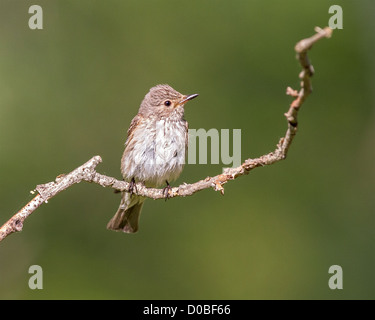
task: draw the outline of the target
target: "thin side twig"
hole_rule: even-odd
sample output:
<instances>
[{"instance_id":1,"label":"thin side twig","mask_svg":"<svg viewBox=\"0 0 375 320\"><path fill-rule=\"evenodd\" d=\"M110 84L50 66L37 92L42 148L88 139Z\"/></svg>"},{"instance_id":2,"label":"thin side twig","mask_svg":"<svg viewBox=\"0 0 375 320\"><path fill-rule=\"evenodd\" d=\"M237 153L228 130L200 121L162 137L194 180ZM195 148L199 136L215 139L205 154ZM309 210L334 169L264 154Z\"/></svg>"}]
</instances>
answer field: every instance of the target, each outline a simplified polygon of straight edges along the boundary
<instances>
[{"instance_id":1,"label":"thin side twig","mask_svg":"<svg viewBox=\"0 0 375 320\"><path fill-rule=\"evenodd\" d=\"M329 38L333 31L328 27L321 29L315 28L316 34L300 41L296 44L295 49L297 53L297 58L301 65L302 69L299 75L301 82L299 91L287 88L286 94L292 96L294 99L290 105L289 110L284 114L288 122L288 128L284 136L279 141L275 150L267 154L254 159L247 159L237 168L226 168L223 173L212 177L208 177L192 184L183 184L177 187L172 188L169 193L169 198L190 196L201 190L211 188L224 194L224 184L239 177L247 174L255 168L270 165L286 158L290 146L296 134L298 124L297 115L303 103L312 91L311 78L314 74L314 70L307 56L307 51L319 40L323 38ZM59 175L54 181L45 184L39 185L35 189L38 193L31 201L4 224L0 229L0 242L11 234L22 230L25 219L41 205L62 191L81 181L89 182L112 188L116 190L129 192L130 184L96 172L96 167L102 160L100 156L95 156L88 161L68 174ZM164 199L165 196L162 189L147 188L141 183L137 183L133 191L135 194L154 199Z\"/></svg>"}]
</instances>

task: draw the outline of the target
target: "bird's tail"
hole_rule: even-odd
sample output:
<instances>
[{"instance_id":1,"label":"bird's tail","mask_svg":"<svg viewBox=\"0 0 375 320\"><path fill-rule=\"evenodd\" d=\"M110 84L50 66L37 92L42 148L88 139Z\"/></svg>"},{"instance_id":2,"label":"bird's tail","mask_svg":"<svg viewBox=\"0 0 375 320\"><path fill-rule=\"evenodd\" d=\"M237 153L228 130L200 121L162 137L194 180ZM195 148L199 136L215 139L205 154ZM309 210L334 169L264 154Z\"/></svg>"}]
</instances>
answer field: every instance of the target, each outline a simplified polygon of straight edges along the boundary
<instances>
[{"instance_id":1,"label":"bird's tail","mask_svg":"<svg viewBox=\"0 0 375 320\"><path fill-rule=\"evenodd\" d=\"M116 213L113 218L109 221L107 225L107 229L118 231L122 231L128 233L134 233L138 231L139 219L144 200L144 198L136 195L131 195L128 193L123 193L120 205Z\"/></svg>"}]
</instances>

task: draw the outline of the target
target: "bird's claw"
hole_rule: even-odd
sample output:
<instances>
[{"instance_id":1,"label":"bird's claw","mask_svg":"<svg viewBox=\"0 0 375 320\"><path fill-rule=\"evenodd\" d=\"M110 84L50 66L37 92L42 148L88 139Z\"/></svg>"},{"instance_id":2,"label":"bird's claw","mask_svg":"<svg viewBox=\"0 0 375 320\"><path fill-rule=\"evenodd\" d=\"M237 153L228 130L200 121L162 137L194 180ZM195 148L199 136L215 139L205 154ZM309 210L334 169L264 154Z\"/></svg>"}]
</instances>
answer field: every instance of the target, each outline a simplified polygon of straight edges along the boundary
<instances>
[{"instance_id":1,"label":"bird's claw","mask_svg":"<svg viewBox=\"0 0 375 320\"><path fill-rule=\"evenodd\" d=\"M136 185L135 179L133 178L132 178L129 184L129 191L130 195L133 195L135 189L136 192L138 192Z\"/></svg>"},{"instance_id":2,"label":"bird's claw","mask_svg":"<svg viewBox=\"0 0 375 320\"><path fill-rule=\"evenodd\" d=\"M163 187L163 194L165 198L165 202L166 201L172 196L170 196L170 192L172 189L172 188L168 182L169 181L166 181L167 185L164 189Z\"/></svg>"}]
</instances>

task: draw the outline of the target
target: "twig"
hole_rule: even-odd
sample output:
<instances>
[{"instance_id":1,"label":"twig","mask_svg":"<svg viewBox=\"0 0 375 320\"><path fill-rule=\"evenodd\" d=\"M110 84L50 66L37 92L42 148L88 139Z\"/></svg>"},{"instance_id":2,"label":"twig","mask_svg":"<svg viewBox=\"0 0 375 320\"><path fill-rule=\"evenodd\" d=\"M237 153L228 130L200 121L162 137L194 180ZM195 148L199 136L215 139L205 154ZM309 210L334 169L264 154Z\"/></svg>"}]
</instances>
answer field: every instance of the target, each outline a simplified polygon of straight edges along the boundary
<instances>
[{"instance_id":1,"label":"twig","mask_svg":"<svg viewBox=\"0 0 375 320\"><path fill-rule=\"evenodd\" d=\"M307 56L307 52L311 47L315 43L322 38L329 38L333 31L328 27L321 29L315 28L316 34L297 43L295 47L297 54L297 58L302 66L302 70L299 76L301 80L301 87L299 91L293 89L288 86L286 94L295 98L292 102L289 109L285 114L288 121L288 128L284 137L280 139L276 149L272 152L255 159L248 159L240 166L236 168L226 168L222 174L207 178L192 184L183 184L170 190L169 198L190 196L201 190L211 188L224 194L224 190L223 185L229 181L249 173L252 169L272 164L286 158L288 150L297 131L297 115L300 108L303 103L312 90L311 80L314 70ZM38 185L35 189L39 194L3 225L0 229L0 242L10 234L22 230L24 221L29 215L41 205L62 191L75 184L84 181L98 184L104 187L109 187L119 191L124 191L129 192L129 183L124 181L120 181L112 177L106 176L95 171L96 167L102 160L100 156L94 156L94 157L68 174L64 175L60 175L52 182L46 184ZM165 199L162 189L147 188L141 183L137 183L135 188L133 188L133 192L142 196L154 199Z\"/></svg>"}]
</instances>

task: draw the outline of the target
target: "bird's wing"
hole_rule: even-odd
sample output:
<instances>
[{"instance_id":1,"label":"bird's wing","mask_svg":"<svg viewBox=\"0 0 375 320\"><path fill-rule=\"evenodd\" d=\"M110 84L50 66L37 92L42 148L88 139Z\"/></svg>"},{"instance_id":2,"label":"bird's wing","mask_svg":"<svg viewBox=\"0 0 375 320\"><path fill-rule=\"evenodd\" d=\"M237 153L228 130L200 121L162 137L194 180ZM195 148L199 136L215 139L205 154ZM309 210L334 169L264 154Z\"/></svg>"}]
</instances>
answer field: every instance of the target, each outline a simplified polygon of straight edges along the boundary
<instances>
[{"instance_id":1,"label":"bird's wing","mask_svg":"<svg viewBox=\"0 0 375 320\"><path fill-rule=\"evenodd\" d=\"M132 120L128 130L127 133L127 139L125 143L126 146L129 140L130 142L132 139L133 133L134 135L134 131L138 126L138 124L142 121L143 117L139 114L137 114Z\"/></svg>"}]
</instances>

